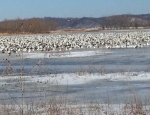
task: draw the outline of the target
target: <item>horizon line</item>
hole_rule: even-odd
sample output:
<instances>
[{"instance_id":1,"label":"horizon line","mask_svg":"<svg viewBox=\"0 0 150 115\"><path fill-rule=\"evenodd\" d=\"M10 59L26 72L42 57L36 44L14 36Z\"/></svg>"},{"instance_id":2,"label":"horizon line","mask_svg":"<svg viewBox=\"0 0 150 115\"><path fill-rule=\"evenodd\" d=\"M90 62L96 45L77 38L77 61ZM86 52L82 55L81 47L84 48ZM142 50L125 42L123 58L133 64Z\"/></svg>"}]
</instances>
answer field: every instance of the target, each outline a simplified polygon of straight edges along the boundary
<instances>
[{"instance_id":1,"label":"horizon line","mask_svg":"<svg viewBox=\"0 0 150 115\"><path fill-rule=\"evenodd\" d=\"M7 20L12 20L19 19L23 20L26 19L39 18L43 19L46 18L65 18L63 19L67 18L65 19L72 18L99 18L108 17L115 16L128 15L150 15L150 13L138 14L133 14L127 13L125 14L119 14L109 15L97 17L95 16L96 17L92 16L88 16L78 17L68 17L70 16L66 17L62 17L50 16L38 17L34 17L20 18L21 17L13 18L9 18L11 19L6 18L0 21L1 22Z\"/></svg>"}]
</instances>

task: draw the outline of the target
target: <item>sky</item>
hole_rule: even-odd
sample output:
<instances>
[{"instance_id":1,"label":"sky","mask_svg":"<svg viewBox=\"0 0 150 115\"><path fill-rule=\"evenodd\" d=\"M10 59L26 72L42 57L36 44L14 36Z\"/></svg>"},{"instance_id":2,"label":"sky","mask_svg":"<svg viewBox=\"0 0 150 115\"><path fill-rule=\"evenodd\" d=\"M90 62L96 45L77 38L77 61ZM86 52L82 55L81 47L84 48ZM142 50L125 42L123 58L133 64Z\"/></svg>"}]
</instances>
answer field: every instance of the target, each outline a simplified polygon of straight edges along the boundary
<instances>
[{"instance_id":1,"label":"sky","mask_svg":"<svg viewBox=\"0 0 150 115\"><path fill-rule=\"evenodd\" d=\"M10 19L23 18L21 19L28 18L37 17L41 18L46 17L92 17L100 17L113 15L122 14L145 14L150 13L150 0L0 0L0 21L4 20L5 19Z\"/></svg>"}]
</instances>

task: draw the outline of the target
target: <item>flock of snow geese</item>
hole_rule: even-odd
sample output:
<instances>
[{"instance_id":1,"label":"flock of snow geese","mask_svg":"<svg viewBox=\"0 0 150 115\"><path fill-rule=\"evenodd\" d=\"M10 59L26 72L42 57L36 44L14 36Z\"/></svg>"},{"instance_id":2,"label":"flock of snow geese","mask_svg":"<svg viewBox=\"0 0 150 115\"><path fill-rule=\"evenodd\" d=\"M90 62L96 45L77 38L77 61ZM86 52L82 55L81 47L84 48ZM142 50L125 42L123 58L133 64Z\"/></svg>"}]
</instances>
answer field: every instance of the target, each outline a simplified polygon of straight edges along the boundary
<instances>
[{"instance_id":1,"label":"flock of snow geese","mask_svg":"<svg viewBox=\"0 0 150 115\"><path fill-rule=\"evenodd\" d=\"M28 52L40 51L39 52L45 51L43 52L50 51L64 51L76 49L81 49L108 48L137 48L146 47L150 45L150 32L139 31L135 32L117 32L97 33L88 33L64 34L58 35L60 34L50 35L52 34L46 35L32 35L12 36L1 36L0 39L0 51L1 53L5 53L12 54L10 53Z\"/></svg>"}]
</instances>

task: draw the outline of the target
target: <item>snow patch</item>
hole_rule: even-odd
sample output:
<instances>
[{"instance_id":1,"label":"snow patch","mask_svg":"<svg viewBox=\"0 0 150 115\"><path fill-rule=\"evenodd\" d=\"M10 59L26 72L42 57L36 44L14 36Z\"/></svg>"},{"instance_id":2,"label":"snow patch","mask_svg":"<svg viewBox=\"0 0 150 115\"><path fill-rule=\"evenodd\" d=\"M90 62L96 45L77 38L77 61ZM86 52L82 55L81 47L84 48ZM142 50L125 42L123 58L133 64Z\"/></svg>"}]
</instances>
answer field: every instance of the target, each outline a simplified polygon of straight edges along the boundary
<instances>
[{"instance_id":1,"label":"snow patch","mask_svg":"<svg viewBox=\"0 0 150 115\"><path fill-rule=\"evenodd\" d=\"M95 50L97 51L79 51L69 52L65 52L51 53L24 53L24 56L27 58L59 58L74 57L82 57L91 56L100 55L104 55L106 53L113 53L110 51L102 50L104 51L100 50Z\"/></svg>"},{"instance_id":2,"label":"snow patch","mask_svg":"<svg viewBox=\"0 0 150 115\"><path fill-rule=\"evenodd\" d=\"M26 76L21 76L23 77L17 76L12 76L0 77L0 80L15 79L25 79L25 82L35 82L44 83L48 83L52 85L73 85L84 84L92 82L97 80L101 80L116 81L139 81L144 80L142 81L149 80L150 80L150 73L142 72L130 72L118 73L102 74L98 73L94 73L90 74L91 73L78 72L80 73L70 73L56 74L42 75Z\"/></svg>"}]
</instances>

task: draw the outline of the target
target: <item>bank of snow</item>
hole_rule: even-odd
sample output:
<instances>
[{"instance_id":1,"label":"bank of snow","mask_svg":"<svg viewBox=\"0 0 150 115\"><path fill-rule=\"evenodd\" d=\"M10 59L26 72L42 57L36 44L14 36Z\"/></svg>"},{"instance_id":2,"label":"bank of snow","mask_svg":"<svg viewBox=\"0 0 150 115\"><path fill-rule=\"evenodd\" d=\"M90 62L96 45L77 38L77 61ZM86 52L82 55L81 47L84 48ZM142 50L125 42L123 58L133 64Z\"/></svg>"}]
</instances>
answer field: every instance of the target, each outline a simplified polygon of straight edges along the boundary
<instances>
[{"instance_id":1,"label":"bank of snow","mask_svg":"<svg viewBox=\"0 0 150 115\"><path fill-rule=\"evenodd\" d=\"M27 82L33 82L48 83L52 85L71 85L84 84L96 81L96 80L100 80L115 81L137 81L146 80L150 80L150 73L142 72L132 72L116 73L106 74L94 73L90 74L90 73L83 72L80 72L76 73L69 73L57 74L41 75L25 76L22 77ZM20 79L21 77L19 76L4 76L6 77L1 77L0 80L9 79Z\"/></svg>"},{"instance_id":2,"label":"bank of snow","mask_svg":"<svg viewBox=\"0 0 150 115\"><path fill-rule=\"evenodd\" d=\"M109 50L103 49L104 50L100 49L102 50L88 51L78 51L64 52L55 52L47 53L49 52L45 53L24 53L24 57L27 58L59 58L74 57L81 57L92 56L99 55L103 55L107 53L113 53Z\"/></svg>"},{"instance_id":3,"label":"bank of snow","mask_svg":"<svg viewBox=\"0 0 150 115\"><path fill-rule=\"evenodd\" d=\"M60 85L64 85L69 84L67 85L83 84L92 82L97 80L101 80L116 81L135 81L146 80L150 80L150 73L140 72L139 73L137 72L116 73L106 74L94 73L90 74L88 73L81 72L77 73L73 73L67 74L69 73L59 74L55 74L38 77L36 76L32 78L31 79L32 82L48 82L55 85L57 84Z\"/></svg>"}]
</instances>

